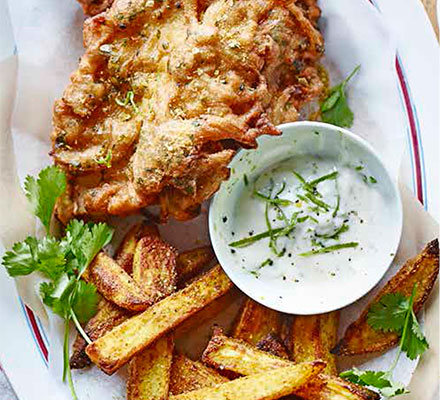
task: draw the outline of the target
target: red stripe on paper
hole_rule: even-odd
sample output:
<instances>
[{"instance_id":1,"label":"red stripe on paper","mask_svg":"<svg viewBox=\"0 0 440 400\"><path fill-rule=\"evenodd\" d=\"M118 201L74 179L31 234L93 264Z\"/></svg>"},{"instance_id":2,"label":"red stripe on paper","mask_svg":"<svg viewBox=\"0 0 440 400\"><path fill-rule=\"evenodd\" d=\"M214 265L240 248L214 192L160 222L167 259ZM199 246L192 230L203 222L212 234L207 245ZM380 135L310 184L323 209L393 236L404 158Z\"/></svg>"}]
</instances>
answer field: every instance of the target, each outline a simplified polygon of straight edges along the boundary
<instances>
[{"instance_id":1,"label":"red stripe on paper","mask_svg":"<svg viewBox=\"0 0 440 400\"><path fill-rule=\"evenodd\" d=\"M48 361L48 350L45 344L41 333L37 324L36 318L35 315L31 309L26 305L25 304L25 309L29 319L30 324L37 340L37 342L40 348L46 362Z\"/></svg>"},{"instance_id":2,"label":"red stripe on paper","mask_svg":"<svg viewBox=\"0 0 440 400\"><path fill-rule=\"evenodd\" d=\"M396 58L396 68L403 96L407 114L409 123L411 141L413 149L414 159L415 172L416 176L416 195L419 201L423 204L424 202L423 194L422 177L421 166L420 149L420 145L418 139L416 123L408 88L406 83L401 65L397 57Z\"/></svg>"}]
</instances>

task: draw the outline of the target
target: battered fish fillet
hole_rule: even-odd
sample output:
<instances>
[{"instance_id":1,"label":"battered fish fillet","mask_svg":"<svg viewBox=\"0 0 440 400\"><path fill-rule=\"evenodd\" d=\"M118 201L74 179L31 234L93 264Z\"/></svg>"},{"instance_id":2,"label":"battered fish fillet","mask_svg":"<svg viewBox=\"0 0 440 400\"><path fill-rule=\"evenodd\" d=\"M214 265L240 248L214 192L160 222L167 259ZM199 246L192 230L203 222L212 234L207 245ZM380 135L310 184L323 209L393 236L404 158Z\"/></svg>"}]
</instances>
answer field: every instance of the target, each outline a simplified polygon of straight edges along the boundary
<instances>
[{"instance_id":1,"label":"battered fish fillet","mask_svg":"<svg viewBox=\"0 0 440 400\"><path fill-rule=\"evenodd\" d=\"M279 135L276 124L297 120L301 106L317 98L324 89L318 64L324 48L321 34L315 27L316 17L308 1L280 0L115 0L110 9L84 22L84 37L86 52L62 97L54 106L52 142L52 157L68 174L70 187L57 206L58 216L63 222L74 216L98 217L131 213L151 204L160 203L163 219L170 215L179 220L189 219L198 213L200 204L218 190L219 186L229 175L228 164L239 147L256 148L256 137L264 134Z\"/></svg>"},{"instance_id":2,"label":"battered fish fillet","mask_svg":"<svg viewBox=\"0 0 440 400\"><path fill-rule=\"evenodd\" d=\"M100 13L104 11L109 7L110 7L114 0L78 0L78 1L82 7L85 14L90 15L92 16Z\"/></svg>"}]
</instances>

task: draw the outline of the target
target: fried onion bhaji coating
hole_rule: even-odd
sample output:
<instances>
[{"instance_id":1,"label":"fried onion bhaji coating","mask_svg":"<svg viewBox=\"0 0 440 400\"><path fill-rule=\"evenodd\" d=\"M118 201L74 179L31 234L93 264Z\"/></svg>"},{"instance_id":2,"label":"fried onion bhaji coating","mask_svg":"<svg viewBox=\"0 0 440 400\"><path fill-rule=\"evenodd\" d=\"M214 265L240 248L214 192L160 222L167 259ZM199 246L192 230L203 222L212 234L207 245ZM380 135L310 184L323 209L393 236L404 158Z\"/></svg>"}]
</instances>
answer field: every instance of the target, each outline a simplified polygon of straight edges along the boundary
<instances>
[{"instance_id":1,"label":"fried onion bhaji coating","mask_svg":"<svg viewBox=\"0 0 440 400\"><path fill-rule=\"evenodd\" d=\"M229 175L228 163L240 147L255 149L257 137L264 134L276 135L280 133L274 125L298 119L301 106L318 98L324 89L318 70L318 62L323 52L323 40L312 19L307 18L310 8L305 0L299 6L293 0L197 0L116 0L107 11L86 20L84 28L85 53L62 98L55 103L53 120L52 155L56 163L68 172L69 188L56 209L62 222L73 216L102 217L108 215L124 215L151 204L160 204L163 219L170 216L183 221L198 214L200 204L218 190L219 186Z\"/></svg>"},{"instance_id":2,"label":"fried onion bhaji coating","mask_svg":"<svg viewBox=\"0 0 440 400\"><path fill-rule=\"evenodd\" d=\"M83 9L84 13L91 16L96 15L104 11L109 7L110 7L114 0L78 0L78 1Z\"/></svg>"}]
</instances>

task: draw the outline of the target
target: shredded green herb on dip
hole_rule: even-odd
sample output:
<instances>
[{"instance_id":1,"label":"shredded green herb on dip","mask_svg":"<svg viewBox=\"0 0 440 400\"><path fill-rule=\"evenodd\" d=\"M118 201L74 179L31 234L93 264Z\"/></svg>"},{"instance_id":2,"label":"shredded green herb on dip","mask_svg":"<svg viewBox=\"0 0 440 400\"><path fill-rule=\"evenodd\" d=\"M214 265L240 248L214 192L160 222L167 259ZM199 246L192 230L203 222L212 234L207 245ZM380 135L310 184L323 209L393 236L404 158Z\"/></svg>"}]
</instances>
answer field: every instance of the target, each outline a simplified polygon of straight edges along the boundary
<instances>
[{"instance_id":1,"label":"shredded green herb on dip","mask_svg":"<svg viewBox=\"0 0 440 400\"><path fill-rule=\"evenodd\" d=\"M248 176L244 179L243 190L238 201L234 219L234 232L229 243L233 255L242 268L258 279L275 279L284 282L327 280L348 276L348 271L367 276L374 254L379 251L380 241L374 239L385 209L383 196L376 189L377 180L369 172L368 167L360 160L354 160L349 164L333 158L319 158L308 156L302 156L286 160L252 179Z\"/></svg>"}]
</instances>

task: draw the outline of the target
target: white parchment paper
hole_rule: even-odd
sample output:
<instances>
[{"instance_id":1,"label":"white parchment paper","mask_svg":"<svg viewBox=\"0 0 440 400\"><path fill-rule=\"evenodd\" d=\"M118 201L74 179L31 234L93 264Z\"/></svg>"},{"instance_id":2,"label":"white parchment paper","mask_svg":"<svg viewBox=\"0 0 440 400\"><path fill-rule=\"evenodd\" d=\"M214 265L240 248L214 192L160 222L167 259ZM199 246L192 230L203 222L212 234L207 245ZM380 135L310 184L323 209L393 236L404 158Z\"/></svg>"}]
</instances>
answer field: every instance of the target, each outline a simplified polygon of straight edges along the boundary
<instances>
[{"instance_id":1,"label":"white parchment paper","mask_svg":"<svg viewBox=\"0 0 440 400\"><path fill-rule=\"evenodd\" d=\"M0 143L0 208L3 214L0 224L0 239L3 246L8 247L15 241L24 238L24 233L35 234L35 226L20 192L18 182L22 182L26 174L35 174L51 161L48 156L51 125L52 103L60 96L82 53L82 12L75 0L8 0L17 50L18 65L11 65L8 71L17 79L8 83L8 100L1 106L12 107L15 96L15 105L9 130L9 121L2 121L2 137ZM323 14L321 25L326 44L325 64L329 69L332 82L338 82L357 65L361 64L361 71L350 84L348 94L350 104L355 113L355 122L352 130L370 142L381 154L393 176L398 177L400 163L405 145L405 126L398 95L394 66L395 48L379 15L367 1L339 0L321 1ZM437 234L437 226L404 189L405 228L399 251L388 275L392 274L408 257L412 256ZM53 399L70 399L68 389L60 382L62 354L61 348L62 330L56 317L50 316L48 320L36 294L34 281L22 280L18 285L20 293L48 325L50 333L50 370L54 380ZM95 368L75 372L74 377L81 400L99 398L114 399L125 398L125 369L110 378ZM162 236L181 249L208 241L206 213L206 208L196 220L183 224L173 222L161 228ZM190 327L180 335L179 345L189 350L194 357L209 337L209 324L204 324L204 329L197 327L197 335L193 335ZM356 362L372 368L385 369L395 354L391 351L373 360L342 360L341 368L349 367ZM402 358L394 377L407 385L417 363ZM343 311L341 331L354 319L373 293ZM216 322L227 325L238 306L238 301L227 306L225 312L216 318ZM120 227L120 235L131 220L113 219L114 223ZM192 337L199 338L196 344Z\"/></svg>"}]
</instances>

